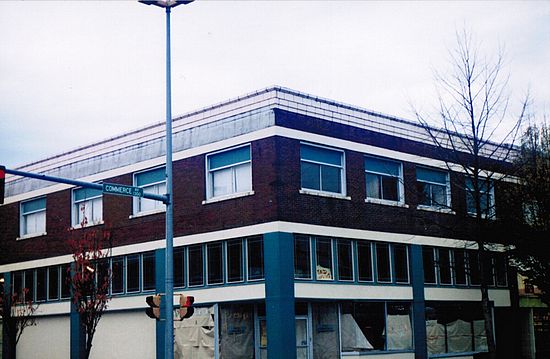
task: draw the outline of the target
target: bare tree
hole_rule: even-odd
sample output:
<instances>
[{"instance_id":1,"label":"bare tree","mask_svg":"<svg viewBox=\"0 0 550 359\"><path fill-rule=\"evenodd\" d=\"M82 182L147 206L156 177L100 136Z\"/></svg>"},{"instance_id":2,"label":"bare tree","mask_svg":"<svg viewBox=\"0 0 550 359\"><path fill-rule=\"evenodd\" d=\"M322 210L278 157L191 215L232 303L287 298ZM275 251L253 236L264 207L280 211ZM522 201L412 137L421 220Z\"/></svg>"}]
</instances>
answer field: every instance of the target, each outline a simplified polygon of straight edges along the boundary
<instances>
[{"instance_id":1,"label":"bare tree","mask_svg":"<svg viewBox=\"0 0 550 359\"><path fill-rule=\"evenodd\" d=\"M471 35L464 30L456 34L456 47L449 52L451 72L435 72L438 89L438 103L437 116L427 116L415 110L416 117L426 132L429 139L442 155L449 170L463 174L454 185L461 187L466 194L467 204L466 223L469 223L469 235L477 246L480 264L482 308L485 324L489 357L495 359L496 355L492 317L489 299L487 277L490 272L488 250L491 244L486 230L495 215L494 189L497 183L505 180L510 170L510 163L517 154L517 149L514 145L529 104L529 95L522 101L518 116L511 120L509 112L510 96L508 92L508 75L504 73L504 54L500 49L494 59L488 59L480 55Z\"/></svg>"}]
</instances>

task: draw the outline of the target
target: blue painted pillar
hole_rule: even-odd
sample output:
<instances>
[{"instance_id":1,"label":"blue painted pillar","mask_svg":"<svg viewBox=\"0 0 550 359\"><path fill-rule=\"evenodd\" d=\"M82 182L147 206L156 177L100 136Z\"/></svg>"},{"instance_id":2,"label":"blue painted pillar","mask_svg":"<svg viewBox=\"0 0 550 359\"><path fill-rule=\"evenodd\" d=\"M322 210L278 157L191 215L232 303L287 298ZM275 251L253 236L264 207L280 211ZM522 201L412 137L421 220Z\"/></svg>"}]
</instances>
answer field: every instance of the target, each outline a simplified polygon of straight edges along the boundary
<instances>
[{"instance_id":1,"label":"blue painted pillar","mask_svg":"<svg viewBox=\"0 0 550 359\"><path fill-rule=\"evenodd\" d=\"M157 249L155 252L155 285L156 293L165 293L165 249ZM164 348L165 340L165 320L163 320L165 316L165 310L160 311L161 320L156 320L156 359L165 359L165 346ZM161 308L163 308L165 301L165 297L161 295Z\"/></svg>"},{"instance_id":2,"label":"blue painted pillar","mask_svg":"<svg viewBox=\"0 0 550 359\"><path fill-rule=\"evenodd\" d=\"M425 306L424 283L424 277L422 251L422 247L419 245L411 245L411 274L413 293L413 321L414 333L415 359L424 359L428 358L427 351L427 339L425 317Z\"/></svg>"},{"instance_id":3,"label":"blue painted pillar","mask_svg":"<svg viewBox=\"0 0 550 359\"><path fill-rule=\"evenodd\" d=\"M84 357L85 349L86 338L85 329L81 324L81 319L80 315L77 310L77 306L72 299L73 297L73 289L71 285L71 294L70 327L70 355L71 359L79 359ZM75 271L74 267L75 263L71 263L71 279L73 276Z\"/></svg>"},{"instance_id":4,"label":"blue painted pillar","mask_svg":"<svg viewBox=\"0 0 550 359\"><path fill-rule=\"evenodd\" d=\"M264 260L266 304L267 345L268 359L275 359L283 358L288 359L296 358L295 310L294 283L294 238L291 233L273 232L264 235Z\"/></svg>"},{"instance_id":5,"label":"blue painted pillar","mask_svg":"<svg viewBox=\"0 0 550 359\"><path fill-rule=\"evenodd\" d=\"M2 346L1 350L2 358L10 358L15 357L15 341L10 338L8 331L9 330L8 326L14 324L4 321L3 320L2 331ZM3 273L4 282L3 285L3 293L4 297L2 302L3 306L2 310L7 311L11 309L11 295L12 281L11 274L11 272Z\"/></svg>"}]
</instances>

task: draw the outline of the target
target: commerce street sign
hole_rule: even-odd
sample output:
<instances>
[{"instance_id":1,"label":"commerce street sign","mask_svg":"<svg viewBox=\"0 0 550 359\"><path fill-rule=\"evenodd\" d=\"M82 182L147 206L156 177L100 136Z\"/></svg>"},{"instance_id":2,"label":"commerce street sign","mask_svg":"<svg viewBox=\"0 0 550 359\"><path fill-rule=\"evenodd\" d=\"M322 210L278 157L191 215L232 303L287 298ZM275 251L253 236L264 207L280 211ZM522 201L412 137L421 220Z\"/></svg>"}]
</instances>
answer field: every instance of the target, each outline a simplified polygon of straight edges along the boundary
<instances>
[{"instance_id":1,"label":"commerce street sign","mask_svg":"<svg viewBox=\"0 0 550 359\"><path fill-rule=\"evenodd\" d=\"M103 183L103 193L109 194L129 196L142 197L144 193L143 188L109 183Z\"/></svg>"}]
</instances>

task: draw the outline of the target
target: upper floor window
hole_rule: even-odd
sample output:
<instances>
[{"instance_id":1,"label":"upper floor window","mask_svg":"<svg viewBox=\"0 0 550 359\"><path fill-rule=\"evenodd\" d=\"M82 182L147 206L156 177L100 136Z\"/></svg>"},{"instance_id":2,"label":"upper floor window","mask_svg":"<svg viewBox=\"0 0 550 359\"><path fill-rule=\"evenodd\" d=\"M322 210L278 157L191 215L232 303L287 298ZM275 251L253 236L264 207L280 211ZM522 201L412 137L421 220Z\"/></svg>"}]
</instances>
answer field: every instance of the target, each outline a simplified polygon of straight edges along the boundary
<instances>
[{"instance_id":1,"label":"upper floor window","mask_svg":"<svg viewBox=\"0 0 550 359\"><path fill-rule=\"evenodd\" d=\"M21 208L20 233L21 237L46 234L46 197L35 199L21 203Z\"/></svg>"},{"instance_id":2,"label":"upper floor window","mask_svg":"<svg viewBox=\"0 0 550 359\"><path fill-rule=\"evenodd\" d=\"M300 150L301 166L301 188L318 191L344 194L344 185L344 152L339 150L335 150L323 147L311 145L301 144Z\"/></svg>"},{"instance_id":3,"label":"upper floor window","mask_svg":"<svg viewBox=\"0 0 550 359\"><path fill-rule=\"evenodd\" d=\"M207 184L207 199L238 193L248 192L252 190L251 150L249 145L244 146L208 155L207 160L208 183Z\"/></svg>"},{"instance_id":4,"label":"upper floor window","mask_svg":"<svg viewBox=\"0 0 550 359\"><path fill-rule=\"evenodd\" d=\"M86 188L81 188L73 190L73 203L72 226L82 225L83 226L92 224L98 224L102 222L103 209L102 206L102 192L101 190Z\"/></svg>"},{"instance_id":5,"label":"upper floor window","mask_svg":"<svg viewBox=\"0 0 550 359\"><path fill-rule=\"evenodd\" d=\"M419 204L423 206L438 208L446 208L450 207L450 185L448 177L448 172L422 167L416 167L416 175L417 183L420 195L420 199Z\"/></svg>"},{"instance_id":6,"label":"upper floor window","mask_svg":"<svg viewBox=\"0 0 550 359\"><path fill-rule=\"evenodd\" d=\"M402 166L400 162L368 156L369 157L365 157L366 189L367 199L402 203L404 195L403 194Z\"/></svg>"},{"instance_id":7,"label":"upper floor window","mask_svg":"<svg viewBox=\"0 0 550 359\"><path fill-rule=\"evenodd\" d=\"M477 214L476 205L476 198L475 194L479 192L479 203L482 216L486 218L492 218L494 215L494 189L490 180L478 179L477 184L477 189L474 185L474 178L466 178L465 185L466 183L466 196L467 210L468 214L475 215Z\"/></svg>"},{"instance_id":8,"label":"upper floor window","mask_svg":"<svg viewBox=\"0 0 550 359\"><path fill-rule=\"evenodd\" d=\"M166 193L166 182L165 167L163 167L154 169L134 174L134 185L143 188L144 192L153 194L162 195ZM134 214L152 212L162 210L164 210L165 206L162 202L154 200L138 197L134 197Z\"/></svg>"}]
</instances>

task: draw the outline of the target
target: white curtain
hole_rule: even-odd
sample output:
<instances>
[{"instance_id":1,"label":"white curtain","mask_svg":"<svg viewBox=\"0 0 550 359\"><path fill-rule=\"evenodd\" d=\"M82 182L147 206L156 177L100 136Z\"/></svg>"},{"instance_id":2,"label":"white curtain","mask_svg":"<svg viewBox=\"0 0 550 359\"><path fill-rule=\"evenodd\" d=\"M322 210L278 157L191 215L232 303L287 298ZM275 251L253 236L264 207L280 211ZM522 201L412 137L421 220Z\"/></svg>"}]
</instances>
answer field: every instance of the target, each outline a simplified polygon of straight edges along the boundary
<instances>
[{"instance_id":1,"label":"white curtain","mask_svg":"<svg viewBox=\"0 0 550 359\"><path fill-rule=\"evenodd\" d=\"M389 350L407 350L412 349L412 327L409 315L387 315L387 345Z\"/></svg>"},{"instance_id":2,"label":"white curtain","mask_svg":"<svg viewBox=\"0 0 550 359\"><path fill-rule=\"evenodd\" d=\"M213 316L214 312L214 306L207 308L195 308L194 315L190 318L174 322L175 352L174 357L178 359L203 359L214 358L215 346L215 329Z\"/></svg>"}]
</instances>

